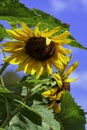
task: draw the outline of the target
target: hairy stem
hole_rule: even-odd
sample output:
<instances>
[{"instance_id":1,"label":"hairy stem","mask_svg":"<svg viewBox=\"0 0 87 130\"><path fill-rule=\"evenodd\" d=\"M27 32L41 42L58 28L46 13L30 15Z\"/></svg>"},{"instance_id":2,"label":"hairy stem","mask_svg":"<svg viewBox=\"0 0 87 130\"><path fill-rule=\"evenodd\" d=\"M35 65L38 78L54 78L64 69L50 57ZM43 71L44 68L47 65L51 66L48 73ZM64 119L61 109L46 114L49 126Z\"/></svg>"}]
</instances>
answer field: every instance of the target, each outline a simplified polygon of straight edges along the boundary
<instances>
[{"instance_id":1,"label":"hairy stem","mask_svg":"<svg viewBox=\"0 0 87 130\"><path fill-rule=\"evenodd\" d=\"M2 75L2 74L9 64L7 61L5 64L4 62L4 64L0 70L0 75Z\"/></svg>"}]
</instances>

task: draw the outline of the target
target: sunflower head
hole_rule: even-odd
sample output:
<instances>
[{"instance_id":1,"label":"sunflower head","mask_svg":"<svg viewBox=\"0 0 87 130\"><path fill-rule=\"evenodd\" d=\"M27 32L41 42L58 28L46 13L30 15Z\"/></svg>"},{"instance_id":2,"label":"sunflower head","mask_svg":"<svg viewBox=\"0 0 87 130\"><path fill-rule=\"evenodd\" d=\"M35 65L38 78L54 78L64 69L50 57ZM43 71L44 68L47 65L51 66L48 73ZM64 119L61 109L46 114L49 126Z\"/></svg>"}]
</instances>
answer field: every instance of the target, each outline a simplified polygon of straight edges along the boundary
<instances>
[{"instance_id":1,"label":"sunflower head","mask_svg":"<svg viewBox=\"0 0 87 130\"><path fill-rule=\"evenodd\" d=\"M67 63L69 61L69 57L67 55L71 53L71 50L64 48L63 47L64 44L66 44L70 43L71 40L68 39L68 35L71 34L67 31L66 31L56 36L54 34L59 31L60 31L60 27L55 27L54 29L50 30L47 29L42 31L39 30L39 24L35 27L33 31L24 23L22 22L21 24L22 28L20 29L6 30L9 35L15 39L9 42L2 44L4 48L3 49L4 52L12 53L11 54L10 56L5 58L4 60L5 62L9 62L11 64L17 64L19 65L17 69L17 71L23 70L25 73L30 74L36 74L36 78L39 78L42 74L43 72L47 72L49 76L51 74L52 74L53 69L53 65L56 69L60 70L64 69L64 67Z\"/></svg>"}]
</instances>

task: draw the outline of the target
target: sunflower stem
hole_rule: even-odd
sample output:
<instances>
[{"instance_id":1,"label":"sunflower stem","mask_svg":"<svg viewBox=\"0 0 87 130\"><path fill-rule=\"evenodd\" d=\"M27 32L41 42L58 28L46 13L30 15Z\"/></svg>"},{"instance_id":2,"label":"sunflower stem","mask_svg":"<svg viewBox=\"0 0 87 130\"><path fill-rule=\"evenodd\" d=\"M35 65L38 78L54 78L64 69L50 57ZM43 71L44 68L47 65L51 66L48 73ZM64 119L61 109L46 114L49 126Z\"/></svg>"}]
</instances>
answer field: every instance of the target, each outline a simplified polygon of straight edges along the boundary
<instances>
[{"instance_id":1,"label":"sunflower stem","mask_svg":"<svg viewBox=\"0 0 87 130\"><path fill-rule=\"evenodd\" d=\"M19 112L20 112L21 108L22 110L22 105L20 103L11 113L7 113L7 117L3 123L0 127L1 128L5 128L8 124L9 126L9 123L14 116ZM24 103L26 103L29 95L31 93L29 92L28 92L24 99L21 101ZM7 106L5 107L7 108ZM8 110L9 109L7 109L7 110Z\"/></svg>"},{"instance_id":2,"label":"sunflower stem","mask_svg":"<svg viewBox=\"0 0 87 130\"><path fill-rule=\"evenodd\" d=\"M0 80L3 88L5 88L5 86L4 81L2 76L0 74Z\"/></svg>"},{"instance_id":3,"label":"sunflower stem","mask_svg":"<svg viewBox=\"0 0 87 130\"><path fill-rule=\"evenodd\" d=\"M0 70L0 75L2 75L2 74L9 64L7 61L5 64L4 62L4 64Z\"/></svg>"}]
</instances>

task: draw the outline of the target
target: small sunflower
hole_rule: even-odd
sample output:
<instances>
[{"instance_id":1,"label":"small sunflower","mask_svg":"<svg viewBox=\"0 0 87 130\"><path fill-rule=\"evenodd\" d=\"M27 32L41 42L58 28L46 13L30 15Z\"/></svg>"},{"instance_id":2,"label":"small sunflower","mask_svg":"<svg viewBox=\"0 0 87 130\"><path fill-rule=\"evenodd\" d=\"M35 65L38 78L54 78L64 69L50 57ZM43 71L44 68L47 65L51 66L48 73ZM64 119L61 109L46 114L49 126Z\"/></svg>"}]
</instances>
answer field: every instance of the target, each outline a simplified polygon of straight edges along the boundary
<instances>
[{"instance_id":1,"label":"small sunflower","mask_svg":"<svg viewBox=\"0 0 87 130\"><path fill-rule=\"evenodd\" d=\"M56 113L60 113L61 109L60 105L58 103L60 102L62 95L64 92L65 91L60 91L59 93L58 87L55 87L42 93L42 97L43 95L44 97L49 99L50 101L50 103L49 108L53 108Z\"/></svg>"},{"instance_id":2,"label":"small sunflower","mask_svg":"<svg viewBox=\"0 0 87 130\"><path fill-rule=\"evenodd\" d=\"M42 93L42 97L43 95L44 97L49 99L50 101L50 103L49 108L53 108L56 113L60 113L61 109L60 105L61 103L61 99L63 93L65 93L63 92L67 90L70 91L70 82L73 82L77 79L72 78L68 78L68 77L71 73L72 72L77 68L78 64L77 60L76 62L69 67L68 70L64 71L64 73L60 74L55 74L57 73L53 74L54 79L58 82L57 83L56 87L52 88L51 89L46 91Z\"/></svg>"},{"instance_id":3,"label":"small sunflower","mask_svg":"<svg viewBox=\"0 0 87 130\"><path fill-rule=\"evenodd\" d=\"M52 65L57 69L64 69L64 67L67 63L69 60L68 56L66 55L71 53L71 50L63 48L62 46L65 44L68 44L70 41L71 40L66 37L70 34L68 31L66 31L56 36L53 35L60 30L60 27L55 27L54 29L50 30L46 29L42 31L39 30L39 24L35 27L33 31L23 22L21 23L22 29L20 29L6 30L9 35L16 40L9 42L3 43L4 48L3 49L4 53L5 52L11 53L11 55L5 58L4 61L4 62L8 62L11 64L17 64L19 65L17 69L17 71L23 70L25 73L30 74L36 74L36 78L39 78L45 70L48 74L48 75L52 74Z\"/></svg>"}]
</instances>

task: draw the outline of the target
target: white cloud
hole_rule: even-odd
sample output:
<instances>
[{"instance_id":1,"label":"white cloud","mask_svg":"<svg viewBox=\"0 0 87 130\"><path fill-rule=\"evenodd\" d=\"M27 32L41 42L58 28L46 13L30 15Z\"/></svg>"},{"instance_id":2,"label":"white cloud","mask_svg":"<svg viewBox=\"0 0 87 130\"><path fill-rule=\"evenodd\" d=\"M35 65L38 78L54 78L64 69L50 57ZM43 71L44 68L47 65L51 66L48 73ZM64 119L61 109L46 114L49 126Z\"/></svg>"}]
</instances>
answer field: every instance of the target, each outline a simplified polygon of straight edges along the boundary
<instances>
[{"instance_id":1,"label":"white cloud","mask_svg":"<svg viewBox=\"0 0 87 130\"><path fill-rule=\"evenodd\" d=\"M55 0L51 0L50 3L52 7L53 11L57 12L55 11L61 11L66 10L67 6L67 3L63 1L57 0L53 1Z\"/></svg>"},{"instance_id":2,"label":"white cloud","mask_svg":"<svg viewBox=\"0 0 87 130\"><path fill-rule=\"evenodd\" d=\"M87 110L87 103L85 101L87 98L87 72L78 72L80 73L75 72L71 74L71 77L78 77L78 80L75 82L71 84L71 93L73 97L79 106L80 105L86 112Z\"/></svg>"},{"instance_id":3,"label":"white cloud","mask_svg":"<svg viewBox=\"0 0 87 130\"><path fill-rule=\"evenodd\" d=\"M73 73L72 72L71 77L77 77L78 79L75 83L71 83L75 86L76 90L78 86L78 90L79 89L84 91L85 89L87 92L87 71L85 72Z\"/></svg>"},{"instance_id":4,"label":"white cloud","mask_svg":"<svg viewBox=\"0 0 87 130\"><path fill-rule=\"evenodd\" d=\"M54 13L58 13L66 11L70 11L82 13L81 12L87 11L87 0L50 0L50 4L52 9L54 12Z\"/></svg>"}]
</instances>

